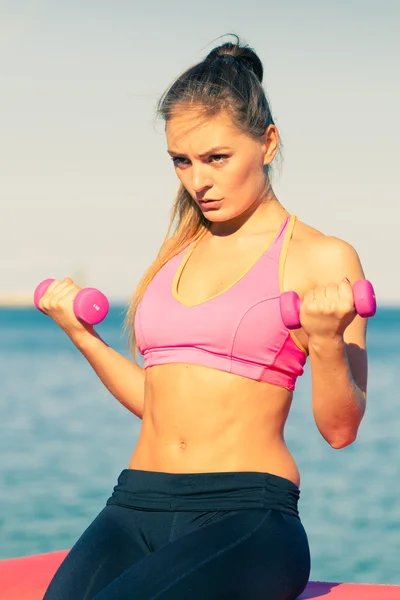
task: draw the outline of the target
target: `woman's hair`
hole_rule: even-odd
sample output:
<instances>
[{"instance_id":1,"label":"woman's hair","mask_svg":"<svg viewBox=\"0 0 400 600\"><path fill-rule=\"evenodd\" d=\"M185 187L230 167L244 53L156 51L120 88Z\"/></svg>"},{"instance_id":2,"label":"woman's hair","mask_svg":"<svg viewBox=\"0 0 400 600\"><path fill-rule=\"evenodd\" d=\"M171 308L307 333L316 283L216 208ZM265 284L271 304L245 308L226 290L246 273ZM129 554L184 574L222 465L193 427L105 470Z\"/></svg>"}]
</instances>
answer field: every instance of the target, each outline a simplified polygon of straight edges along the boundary
<instances>
[{"instance_id":1,"label":"woman's hair","mask_svg":"<svg viewBox=\"0 0 400 600\"><path fill-rule=\"evenodd\" d=\"M228 113L236 127L255 139L260 139L268 126L274 123L266 96L262 86L263 74L263 65L254 50L247 45L242 44L236 35L236 43L227 42L213 49L202 61L183 72L162 95L157 106L157 115L167 122L182 108L186 110L194 109L201 118L206 120L214 117L223 111ZM133 358L136 359L137 349L134 327L135 314L139 303L147 287L157 273L168 261L201 235L210 224L186 189L181 184L179 188L173 205L169 227L157 257L145 273L134 292L125 318L124 331L128 333ZM265 167L268 181L268 167Z\"/></svg>"}]
</instances>

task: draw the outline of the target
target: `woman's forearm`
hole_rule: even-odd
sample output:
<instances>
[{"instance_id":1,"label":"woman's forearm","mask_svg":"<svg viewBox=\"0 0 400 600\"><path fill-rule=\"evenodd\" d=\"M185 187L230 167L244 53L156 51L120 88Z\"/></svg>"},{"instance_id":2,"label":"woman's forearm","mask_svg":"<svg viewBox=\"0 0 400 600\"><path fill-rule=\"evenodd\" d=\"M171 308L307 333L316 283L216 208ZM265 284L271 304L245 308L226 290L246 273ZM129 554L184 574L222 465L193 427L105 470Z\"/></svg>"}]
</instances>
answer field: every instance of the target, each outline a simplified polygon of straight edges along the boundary
<instances>
[{"instance_id":1,"label":"woman's forearm","mask_svg":"<svg viewBox=\"0 0 400 600\"><path fill-rule=\"evenodd\" d=\"M104 385L117 400L130 411L140 418L143 416L144 394L144 370L120 354L105 343L95 331L72 341L88 361Z\"/></svg>"},{"instance_id":2,"label":"woman's forearm","mask_svg":"<svg viewBox=\"0 0 400 600\"><path fill-rule=\"evenodd\" d=\"M309 354L312 377L312 403L314 416L318 429L331 446L339 449L352 443L356 438L358 429L364 414L366 403L365 396L353 379L346 352L346 344L342 338L331 340L309 340Z\"/></svg>"}]
</instances>

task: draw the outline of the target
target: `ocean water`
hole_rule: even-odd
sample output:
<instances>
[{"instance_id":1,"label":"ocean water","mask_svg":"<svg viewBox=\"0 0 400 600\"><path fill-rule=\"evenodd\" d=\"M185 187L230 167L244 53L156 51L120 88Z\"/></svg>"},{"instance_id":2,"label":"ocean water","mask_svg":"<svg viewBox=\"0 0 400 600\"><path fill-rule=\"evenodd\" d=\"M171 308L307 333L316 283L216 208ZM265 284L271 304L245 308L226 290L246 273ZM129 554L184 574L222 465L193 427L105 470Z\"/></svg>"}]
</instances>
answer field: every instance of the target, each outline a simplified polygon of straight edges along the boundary
<instances>
[{"instance_id":1,"label":"ocean water","mask_svg":"<svg viewBox=\"0 0 400 600\"><path fill-rule=\"evenodd\" d=\"M4 309L0 310L0 559L70 548L83 531L103 507L121 470L125 468L138 436L140 421L116 401L103 386L83 357L50 319L33 309ZM311 579L318 580L400 584L400 407L398 385L400 366L400 308L380 308L368 327L369 373L368 407L356 443L342 450L333 450L321 437L313 420L310 397L310 374L308 369L299 381L286 428L286 440L298 463L302 475L300 507L302 520L308 533L312 556ZM123 306L112 308L108 317L98 328L100 335L117 350L126 355L126 339L121 338Z\"/></svg>"}]
</instances>

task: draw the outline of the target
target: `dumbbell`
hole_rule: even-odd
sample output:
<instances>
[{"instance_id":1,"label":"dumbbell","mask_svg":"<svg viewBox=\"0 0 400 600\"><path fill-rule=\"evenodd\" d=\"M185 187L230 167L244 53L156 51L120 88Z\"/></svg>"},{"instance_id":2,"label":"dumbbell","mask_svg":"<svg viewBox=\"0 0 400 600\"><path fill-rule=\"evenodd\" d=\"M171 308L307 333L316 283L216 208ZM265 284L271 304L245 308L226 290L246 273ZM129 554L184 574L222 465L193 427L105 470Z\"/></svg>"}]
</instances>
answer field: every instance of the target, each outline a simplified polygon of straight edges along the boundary
<instances>
[{"instance_id":1,"label":"dumbbell","mask_svg":"<svg viewBox=\"0 0 400 600\"><path fill-rule=\"evenodd\" d=\"M107 315L109 308L109 304L108 300L104 294L95 288L87 287L89 288L84 288L79 291L73 301L73 310L76 317L83 322L90 325L95 325L102 321ZM34 292L34 304L40 311L39 302L50 284L55 279L46 279L37 286Z\"/></svg>"},{"instance_id":2,"label":"dumbbell","mask_svg":"<svg viewBox=\"0 0 400 600\"><path fill-rule=\"evenodd\" d=\"M354 304L357 314L364 318L375 316L376 310L376 302L375 293L372 284L367 280L358 280L353 285L353 292ZM285 326L289 329L295 329L301 327L299 315L302 302L296 292L289 291L281 293L280 300L280 308L282 320Z\"/></svg>"}]
</instances>

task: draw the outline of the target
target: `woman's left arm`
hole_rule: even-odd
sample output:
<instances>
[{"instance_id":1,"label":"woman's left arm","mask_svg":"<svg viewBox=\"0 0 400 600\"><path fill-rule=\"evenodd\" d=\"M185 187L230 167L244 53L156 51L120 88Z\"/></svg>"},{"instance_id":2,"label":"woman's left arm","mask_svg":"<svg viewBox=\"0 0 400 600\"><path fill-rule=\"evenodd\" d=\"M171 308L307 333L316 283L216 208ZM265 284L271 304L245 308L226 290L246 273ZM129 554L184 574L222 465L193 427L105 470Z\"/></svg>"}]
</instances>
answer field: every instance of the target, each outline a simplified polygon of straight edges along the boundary
<instances>
[{"instance_id":1,"label":"woman's left arm","mask_svg":"<svg viewBox=\"0 0 400 600\"><path fill-rule=\"evenodd\" d=\"M353 247L340 239L329 237L323 237L316 244L312 278L316 285L304 295L300 313L301 324L308 337L309 356L312 380L312 405L315 421L321 434L333 448L340 449L350 444L355 440L366 406L367 372L366 329L367 321L356 314L353 298L352 284L359 279L364 279L364 274L357 254Z\"/></svg>"}]
</instances>

